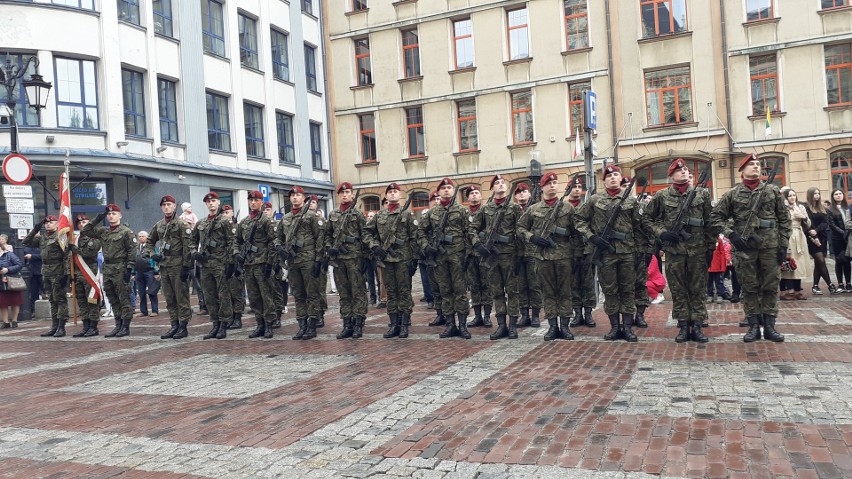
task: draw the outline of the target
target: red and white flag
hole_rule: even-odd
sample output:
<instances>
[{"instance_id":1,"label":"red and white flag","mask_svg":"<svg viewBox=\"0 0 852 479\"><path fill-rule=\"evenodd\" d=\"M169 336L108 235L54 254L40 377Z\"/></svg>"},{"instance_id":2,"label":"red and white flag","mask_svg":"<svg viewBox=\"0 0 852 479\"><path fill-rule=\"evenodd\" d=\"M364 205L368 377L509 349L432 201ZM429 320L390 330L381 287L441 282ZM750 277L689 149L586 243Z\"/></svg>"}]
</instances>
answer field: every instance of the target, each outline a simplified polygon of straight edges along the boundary
<instances>
[{"instance_id":1,"label":"red and white flag","mask_svg":"<svg viewBox=\"0 0 852 479\"><path fill-rule=\"evenodd\" d=\"M64 252L73 235L73 220L71 215L70 194L70 188L68 172L67 171L60 176L60 209L58 223L58 228L57 241Z\"/></svg>"},{"instance_id":2,"label":"red and white flag","mask_svg":"<svg viewBox=\"0 0 852 479\"><path fill-rule=\"evenodd\" d=\"M577 128L576 131L575 147L573 157L574 161L580 159L583 157L581 143L579 128Z\"/></svg>"}]
</instances>

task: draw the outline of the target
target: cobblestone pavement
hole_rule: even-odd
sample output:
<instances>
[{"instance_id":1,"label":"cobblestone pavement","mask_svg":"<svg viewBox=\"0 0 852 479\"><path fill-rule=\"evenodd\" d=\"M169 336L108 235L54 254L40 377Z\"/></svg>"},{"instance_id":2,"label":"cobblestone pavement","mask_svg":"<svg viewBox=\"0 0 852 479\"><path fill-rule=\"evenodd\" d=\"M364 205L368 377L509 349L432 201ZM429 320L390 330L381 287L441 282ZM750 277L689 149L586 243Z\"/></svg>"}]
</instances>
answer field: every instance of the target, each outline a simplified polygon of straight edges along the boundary
<instances>
[{"instance_id":1,"label":"cobblestone pavement","mask_svg":"<svg viewBox=\"0 0 852 479\"><path fill-rule=\"evenodd\" d=\"M291 341L297 327L290 312L273 340L246 339L251 329L230 332L227 340L200 340L209 329L209 317L195 315L188 340L160 340L168 317L135 319L128 339L40 338L48 324L38 322L0 331L0 477L29 478L96 477L154 478L379 477L454 478L551 477L558 478L743 477L840 478L852 476L852 294L782 303L777 328L788 337L785 343L742 343L741 308L734 303L710 304L709 344L675 344L670 300L648 308L649 329L639 330L640 343L603 342L605 315L595 310L598 328L577 328L577 341L542 342L545 328L521 330L519 340L488 341L492 329L472 328L473 340L438 340L440 329L425 326L435 313L417 302L410 339L382 340L387 318L381 309L372 308L362 340L335 340L341 320L330 312L317 340ZM333 312L338 297L328 297Z\"/></svg>"}]
</instances>

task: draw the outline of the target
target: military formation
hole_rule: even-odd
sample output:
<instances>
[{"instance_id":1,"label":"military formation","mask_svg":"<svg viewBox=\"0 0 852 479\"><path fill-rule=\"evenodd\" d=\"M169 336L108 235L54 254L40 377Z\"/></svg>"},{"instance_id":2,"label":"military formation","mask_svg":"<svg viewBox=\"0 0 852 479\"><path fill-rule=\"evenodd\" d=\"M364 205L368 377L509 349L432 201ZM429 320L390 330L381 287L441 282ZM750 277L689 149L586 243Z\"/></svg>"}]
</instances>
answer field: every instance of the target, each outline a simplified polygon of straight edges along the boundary
<instances>
[{"instance_id":1,"label":"military formation","mask_svg":"<svg viewBox=\"0 0 852 479\"><path fill-rule=\"evenodd\" d=\"M776 329L779 267L786 257L791 221L779 188L761 179L761 162L751 154L738 165L743 179L713 206L706 185L710 171L702 173L696 186L685 161L677 157L668 167L669 186L650 197L616 165L605 166L601 191L587 195L580 177L564 178L550 171L540 179L541 200L533 203L527 183L519 183L512 192L509 180L498 173L491 178L488 199L477 185L458 192L452 178L441 179L430 199L430 206L416 217L397 182L385 187L386 205L368 221L358 205L358 193L348 181L336 188L337 204L326 219L299 185L289 191L290 210L278 222L259 191L248 192L249 214L237 223L231 206L222 206L215 191L203 196L208 213L194 228L175 215L177 201L170 194L159 199L163 217L152 228L146 248L157 265L171 326L161 339L185 339L190 318L189 279L198 276L210 315L211 329L202 339L225 339L228 330L241 328L246 295L257 326L248 338L273 338L288 298L284 277L292 289L298 330L293 340L311 340L324 325L326 279L331 265L338 294L342 327L337 339L362 338L367 314L367 270L378 265L387 290L388 329L383 338L407 338L412 322L412 278L420 264L426 267L437 316L428 325L444 327L438 337L471 339L469 327L492 328L491 312L497 325L490 339L517 339L519 326L536 328L546 321L545 341L575 339L570 328L597 327L592 317L599 285L610 328L604 340L639 341L634 328L649 327L643 316L649 303L645 283L652 254L665 252L666 275L673 298L673 317L679 326L675 342L706 342L707 311L704 303L708 268L719 233L726 235L735 248L734 261L742 286L747 342L763 339L779 342L785 339ZM105 337L127 337L133 316L128 286L134 267L135 234L121 222L121 209L112 203L91 222L84 214L76 218L80 236L70 248L59 247L56 217L49 216L23 240L26 246L38 245L42 250L44 283L51 303L52 327L42 336L63 337L69 314L65 291L69 283L69 254L96 271L98 251L103 250L103 290L115 310L115 327ZM93 287L77 275L75 287L84 328L74 337L98 336L98 305L85 301Z\"/></svg>"}]
</instances>

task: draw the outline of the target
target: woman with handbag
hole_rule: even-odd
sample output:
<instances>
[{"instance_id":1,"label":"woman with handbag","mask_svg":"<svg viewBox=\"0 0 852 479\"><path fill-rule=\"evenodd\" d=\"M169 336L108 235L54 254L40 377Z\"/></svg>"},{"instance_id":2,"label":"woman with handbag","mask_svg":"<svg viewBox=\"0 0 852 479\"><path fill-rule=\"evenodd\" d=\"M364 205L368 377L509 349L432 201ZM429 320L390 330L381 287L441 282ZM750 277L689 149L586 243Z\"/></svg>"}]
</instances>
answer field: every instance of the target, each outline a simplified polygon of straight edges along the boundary
<instances>
[{"instance_id":1,"label":"woman with handbag","mask_svg":"<svg viewBox=\"0 0 852 479\"><path fill-rule=\"evenodd\" d=\"M852 292L852 264L846 253L849 234L845 227L846 220L849 218L849 207L845 198L845 194L842 190L836 189L832 192L830 213L828 217L828 221L830 230L830 249L835 261L835 273L838 281L837 290L840 293L846 292L847 293Z\"/></svg>"},{"instance_id":2,"label":"woman with handbag","mask_svg":"<svg viewBox=\"0 0 852 479\"><path fill-rule=\"evenodd\" d=\"M780 287L781 293L780 300L807 300L802 290L801 283L803 279L809 279L813 274L813 265L808 250L808 243L805 231L810 230L810 220L805 206L797 201L797 195L794 190L789 189L784 192L786 204L790 213L792 222L787 258L781 267L782 269Z\"/></svg>"},{"instance_id":3,"label":"woman with handbag","mask_svg":"<svg viewBox=\"0 0 852 479\"><path fill-rule=\"evenodd\" d=\"M11 251L6 251L8 236L4 234L0 234L0 317L3 323L2 328L17 328L17 319L23 300L23 291L27 288L26 283L21 276L20 272L23 266L22 261Z\"/></svg>"}]
</instances>

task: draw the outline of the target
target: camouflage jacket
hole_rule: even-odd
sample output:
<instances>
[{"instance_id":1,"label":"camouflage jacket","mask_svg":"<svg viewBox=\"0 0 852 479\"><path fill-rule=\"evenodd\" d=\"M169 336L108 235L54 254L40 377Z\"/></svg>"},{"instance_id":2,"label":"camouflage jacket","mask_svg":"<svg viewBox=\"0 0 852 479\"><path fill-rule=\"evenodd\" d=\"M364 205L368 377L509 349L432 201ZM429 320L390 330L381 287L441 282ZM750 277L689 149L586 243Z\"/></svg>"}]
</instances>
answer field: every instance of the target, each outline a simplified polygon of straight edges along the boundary
<instances>
[{"instance_id":1,"label":"camouflage jacket","mask_svg":"<svg viewBox=\"0 0 852 479\"><path fill-rule=\"evenodd\" d=\"M501 255L506 254L515 255L522 245L520 238L515 234L522 214L520 206L506 198L502 205L490 200L481 206L477 212L469 218L470 223L468 231L470 242L472 246L485 243L490 235L501 209L505 208L502 221L496 233L494 245Z\"/></svg>"},{"instance_id":2,"label":"camouflage jacket","mask_svg":"<svg viewBox=\"0 0 852 479\"><path fill-rule=\"evenodd\" d=\"M207 255L207 260L202 267L219 268L233 261L232 253L235 248L235 241L236 227L232 225L231 221L222 214L217 214L214 218L204 217L197 224L191 235L190 242L190 248L192 252L198 251Z\"/></svg>"},{"instance_id":3,"label":"camouflage jacket","mask_svg":"<svg viewBox=\"0 0 852 479\"><path fill-rule=\"evenodd\" d=\"M401 205L392 212L385 208L378 212L373 219L366 226L366 240L370 249L376 246L383 248L387 253L387 257L382 261L390 263L406 262L419 256L413 249L417 233L418 223L410 210L403 211Z\"/></svg>"},{"instance_id":4,"label":"camouflage jacket","mask_svg":"<svg viewBox=\"0 0 852 479\"><path fill-rule=\"evenodd\" d=\"M153 226L146 244L146 249L153 255L156 248L162 258L159 262L159 269L191 267L191 242L192 228L176 215L168 222L163 218Z\"/></svg>"},{"instance_id":5,"label":"camouflage jacket","mask_svg":"<svg viewBox=\"0 0 852 479\"><path fill-rule=\"evenodd\" d=\"M288 245L288 241L295 246L296 258L289 258L287 264L320 261L323 255L323 249L326 221L320 219L313 211L299 211L299 215L304 214L297 228L294 232L295 223L298 219L291 211L285 214L277 226L277 236L279 244L283 246Z\"/></svg>"},{"instance_id":6,"label":"camouflage jacket","mask_svg":"<svg viewBox=\"0 0 852 479\"><path fill-rule=\"evenodd\" d=\"M557 215L547 231L544 231L545 223L555 208L559 205L561 200L557 199L551 207L543 200L529 207L521 217L518 226L518 234L523 238L525 245L525 256L532 256L540 260L558 260L569 259L573 257L571 236L573 231L575 209L569 202L563 201ZM546 248L541 248L530 241L533 236L546 236L549 232L549 238L556 243L556 247Z\"/></svg>"},{"instance_id":7,"label":"camouflage jacket","mask_svg":"<svg viewBox=\"0 0 852 479\"><path fill-rule=\"evenodd\" d=\"M575 215L575 227L587 240L593 236L601 233L605 228L611 212L620 200L620 194L613 197L604 191L591 196L589 200L581 206ZM614 234L624 239L611 238L610 242L615 249L617 254L634 253L636 247L635 232L643 228L636 199L629 196L623 203L621 211L615 221ZM592 253L594 245L589 242L586 247L586 253Z\"/></svg>"},{"instance_id":8,"label":"camouflage jacket","mask_svg":"<svg viewBox=\"0 0 852 479\"><path fill-rule=\"evenodd\" d=\"M123 274L126 269L133 269L135 265L135 254L137 243L136 237L131 229L125 225L119 225L114 228L102 226L90 221L81 231L81 235L99 240L102 246L104 260L103 265L103 275L110 275Z\"/></svg>"},{"instance_id":9,"label":"camouflage jacket","mask_svg":"<svg viewBox=\"0 0 852 479\"><path fill-rule=\"evenodd\" d=\"M42 259L42 274L46 277L57 277L69 274L69 262L68 262L70 247L63 251L58 242L58 232L55 231L50 233L46 231L42 234L38 228L31 230L22 243L26 247L39 247Z\"/></svg>"},{"instance_id":10,"label":"camouflage jacket","mask_svg":"<svg viewBox=\"0 0 852 479\"><path fill-rule=\"evenodd\" d=\"M97 239L87 237L80 235L77 239L77 253L81 259L90 269L93 273L97 274L98 268L98 253L101 248L101 241Z\"/></svg>"},{"instance_id":11,"label":"camouflage jacket","mask_svg":"<svg viewBox=\"0 0 852 479\"><path fill-rule=\"evenodd\" d=\"M250 215L240 221L236 229L233 253L235 256L241 253L245 255L245 266L275 262L275 255L277 243L277 229L280 225L276 226L271 219L259 211L255 219ZM249 245L250 235L251 240Z\"/></svg>"},{"instance_id":12,"label":"camouflage jacket","mask_svg":"<svg viewBox=\"0 0 852 479\"><path fill-rule=\"evenodd\" d=\"M463 254L467 252L470 244L468 234L469 217L464 206L456 204L449 209L441 205L436 205L429 209L429 214L422 216L418 231L418 241L421 251L427 247L433 234L438 228L445 213L449 215L447 219L446 228L440 232L444 237L443 244L447 254Z\"/></svg>"},{"instance_id":13,"label":"camouflage jacket","mask_svg":"<svg viewBox=\"0 0 852 479\"><path fill-rule=\"evenodd\" d=\"M709 191L701 188L696 194L689 211L685 213L687 222L682 231L692 235L690 239L669 245L664 244L663 249L667 252L674 254L702 254L707 250L715 249L715 231L710 224L711 203ZM692 187L682 194L676 191L673 186L669 187L656 193L644 209L643 220L652 233L653 237L657 237L664 232L672 229L681 206Z\"/></svg>"},{"instance_id":14,"label":"camouflage jacket","mask_svg":"<svg viewBox=\"0 0 852 479\"><path fill-rule=\"evenodd\" d=\"M356 259L365 256L366 242L364 232L366 220L362 212L351 204L345 213L339 208L333 210L329 215L325 230L324 239L326 248L336 247L347 252L341 251L336 259Z\"/></svg>"},{"instance_id":15,"label":"camouflage jacket","mask_svg":"<svg viewBox=\"0 0 852 479\"><path fill-rule=\"evenodd\" d=\"M741 183L724 194L712 211L710 218L710 223L713 230L728 236L734 231L741 235L746 227L746 220L749 215L754 195L761 194L759 207L752 220L750 237L743 237L752 249L777 248L786 248L791 234L792 222L788 209L778 187L761 183L753 192ZM763 240L759 244L750 238L755 236ZM733 219L733 228L728 221Z\"/></svg>"},{"instance_id":16,"label":"camouflage jacket","mask_svg":"<svg viewBox=\"0 0 852 479\"><path fill-rule=\"evenodd\" d=\"M574 257L582 257L586 250L587 239L572 225L571 232L571 244L572 252ZM581 199L579 204L576 206L571 205L574 209L576 214L579 209L583 204L585 200ZM570 203L566 198L566 202Z\"/></svg>"}]
</instances>

